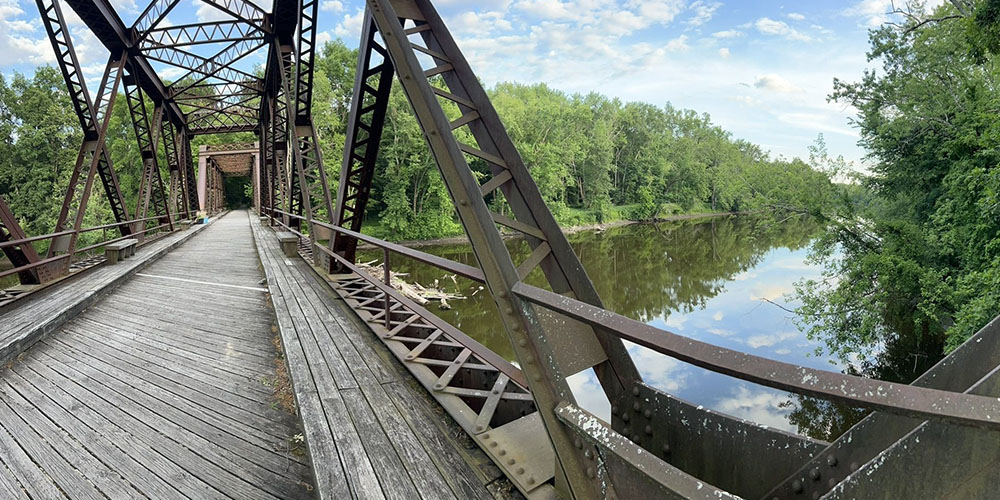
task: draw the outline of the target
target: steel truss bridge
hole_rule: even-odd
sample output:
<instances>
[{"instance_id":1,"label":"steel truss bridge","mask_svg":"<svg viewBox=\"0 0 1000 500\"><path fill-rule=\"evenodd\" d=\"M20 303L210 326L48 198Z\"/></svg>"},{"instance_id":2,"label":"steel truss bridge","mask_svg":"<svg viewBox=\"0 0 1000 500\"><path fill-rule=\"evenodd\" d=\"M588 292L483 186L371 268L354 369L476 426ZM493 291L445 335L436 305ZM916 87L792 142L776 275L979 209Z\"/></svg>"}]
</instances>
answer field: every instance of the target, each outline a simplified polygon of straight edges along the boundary
<instances>
[{"instance_id":1,"label":"steel truss bridge","mask_svg":"<svg viewBox=\"0 0 1000 500\"><path fill-rule=\"evenodd\" d=\"M367 0L346 142L335 194L326 175L311 112L319 0L276 0L270 12L244 0L200 0L225 14L223 21L177 25L165 21L179 0L153 0L129 27L108 0L35 0L84 134L55 228L47 235L26 235L18 225L18 208L0 200L0 245L20 283L0 297L0 408L0 494L5 498L293 498L489 498L500 496L535 498L994 498L1000 490L1000 323L994 321L909 386L801 367L722 348L653 327L607 310L545 203L481 84L430 0ZM452 198L479 265L465 265L361 234L392 84L405 93ZM872 413L832 443L789 434L689 404L645 383L626 349L626 342L738 379L789 392L870 409ZM518 364L508 362L388 285L389 267L398 258L417 260L485 285L499 310ZM124 98L142 159L141 176L138 200L125 200L107 147L112 108ZM88 89L67 25L67 6L111 53L95 93ZM592 368L612 407L610 423L578 407L566 378ZM227 175L252 176L255 213L227 213L221 187ZM98 180L116 222L84 228L84 215ZM191 149L194 135L253 132L256 143ZM356 250L361 242L383 250L386 276L371 276L356 265ZM280 384L275 368L287 374L297 413L282 412L273 395ZM500 232L517 232L533 251L522 262L513 261ZM111 266L98 252L136 240L136 255ZM261 75L237 69L253 53L265 54ZM168 84L155 67L179 68L183 75ZM546 285L530 286L523 279L539 269ZM190 225L199 210L213 217L209 224ZM509 215L490 211L497 199L505 200ZM213 43L219 51L206 57L198 51Z\"/></svg>"}]
</instances>

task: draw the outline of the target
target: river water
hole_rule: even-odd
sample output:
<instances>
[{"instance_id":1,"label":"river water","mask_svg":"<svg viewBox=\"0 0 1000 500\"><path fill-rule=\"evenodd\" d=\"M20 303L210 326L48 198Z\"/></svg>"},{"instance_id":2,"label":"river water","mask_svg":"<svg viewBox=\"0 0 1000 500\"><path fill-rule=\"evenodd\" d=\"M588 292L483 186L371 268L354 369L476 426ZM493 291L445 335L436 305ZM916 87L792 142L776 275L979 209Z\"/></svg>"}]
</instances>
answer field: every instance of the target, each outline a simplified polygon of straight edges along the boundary
<instances>
[{"instance_id":1,"label":"river water","mask_svg":"<svg viewBox=\"0 0 1000 500\"><path fill-rule=\"evenodd\" d=\"M823 228L807 217L776 222L743 215L656 224L639 224L569 235L569 239L609 310L691 338L777 360L834 371L843 369L835 360L816 353L819 343L808 339L795 325L790 314L767 300L793 310L796 305L788 296L797 280L818 277L822 269L806 261L808 246ZM815 435L814 422L803 425L803 419L814 420L815 407L787 393L709 372L635 345L626 344L645 382L690 402L776 428ZM451 310L440 310L433 302L428 308L499 354L513 361L513 354L492 300L480 285L464 279L453 280L442 270L394 256L393 271L410 273L406 280L459 293L468 298L450 301ZM591 370L570 377L570 384L580 405L605 418L610 417L610 407ZM421 250L471 265L477 265L468 244L425 246ZM526 242L512 239L506 243L518 263L528 255ZM537 269L526 279L531 284L542 285L541 271ZM380 259L381 254L369 251L359 254L359 261ZM814 413L800 409L805 403Z\"/></svg>"}]
</instances>

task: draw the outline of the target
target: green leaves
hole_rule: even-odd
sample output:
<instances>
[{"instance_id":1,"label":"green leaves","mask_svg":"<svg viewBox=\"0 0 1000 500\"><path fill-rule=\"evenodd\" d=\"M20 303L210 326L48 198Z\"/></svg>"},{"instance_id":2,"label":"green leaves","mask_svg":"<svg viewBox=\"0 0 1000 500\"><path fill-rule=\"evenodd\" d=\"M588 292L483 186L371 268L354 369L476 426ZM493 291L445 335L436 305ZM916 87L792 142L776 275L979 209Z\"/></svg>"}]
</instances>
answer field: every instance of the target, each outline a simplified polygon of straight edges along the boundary
<instances>
[{"instance_id":1,"label":"green leaves","mask_svg":"<svg viewBox=\"0 0 1000 500\"><path fill-rule=\"evenodd\" d=\"M872 356L905 345L937 356L944 347L954 348L1000 312L1000 220L998 216L998 141L996 111L1000 106L995 58L999 1L983 0L971 18L963 19L951 4L945 4L927 18L937 21L898 27L887 26L870 32L871 59L881 63L881 70L867 72L859 83L836 82L832 99L857 107L861 142L869 152L870 174L859 179L867 194L855 188L830 211L831 231L816 249L816 259L827 264L824 282L800 284L799 295L804 305L800 310L812 336L826 339L829 350L845 357L855 352Z\"/></svg>"}]
</instances>

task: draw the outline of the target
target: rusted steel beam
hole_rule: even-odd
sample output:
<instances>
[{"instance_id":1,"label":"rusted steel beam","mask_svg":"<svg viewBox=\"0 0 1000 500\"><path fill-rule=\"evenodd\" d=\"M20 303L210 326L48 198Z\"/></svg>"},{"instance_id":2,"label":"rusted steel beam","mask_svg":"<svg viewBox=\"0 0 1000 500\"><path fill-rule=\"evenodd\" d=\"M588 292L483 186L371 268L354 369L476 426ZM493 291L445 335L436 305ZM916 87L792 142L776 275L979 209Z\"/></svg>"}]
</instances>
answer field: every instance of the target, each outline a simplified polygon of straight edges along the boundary
<instances>
[{"instance_id":1,"label":"rusted steel beam","mask_svg":"<svg viewBox=\"0 0 1000 500\"><path fill-rule=\"evenodd\" d=\"M907 417L935 420L992 430L1000 430L1000 402L997 398L976 396L954 392L894 383L810 368L772 360L717 346L672 333L583 302L523 283L519 283L512 288L512 292L525 300L590 325L600 325L620 338L705 369L772 388L878 410Z\"/></svg>"},{"instance_id":2,"label":"rusted steel beam","mask_svg":"<svg viewBox=\"0 0 1000 500\"><path fill-rule=\"evenodd\" d=\"M23 241L19 244L1 246L4 254L15 268L24 268L18 272L20 284L39 284L50 278L44 270L37 267L25 268L27 265L37 264L41 259L30 241L24 241L27 237L6 201L0 195L0 244L8 243L16 241Z\"/></svg>"},{"instance_id":3,"label":"rusted steel beam","mask_svg":"<svg viewBox=\"0 0 1000 500\"><path fill-rule=\"evenodd\" d=\"M157 146L160 127L163 117L163 107L154 103L154 116L150 117L147 111L144 95L140 86L136 85L134 81L127 81L125 86L130 115L143 164L143 173L140 179L139 192L136 208L136 213L139 218L146 218L149 212L150 203L152 203L159 216L165 217L166 221L160 221L168 224L173 230L168 200L158 164Z\"/></svg>"},{"instance_id":4,"label":"rusted steel beam","mask_svg":"<svg viewBox=\"0 0 1000 500\"><path fill-rule=\"evenodd\" d=\"M65 0L103 45L112 53L127 52L137 45L136 40L137 33L125 26L109 0ZM167 118L176 123L183 122L184 114L177 105L169 99L169 92L143 54L129 54L134 60L135 76L145 92L156 102L165 102Z\"/></svg>"},{"instance_id":5,"label":"rusted steel beam","mask_svg":"<svg viewBox=\"0 0 1000 500\"><path fill-rule=\"evenodd\" d=\"M119 86L123 76L126 59L125 54L113 52L109 57L94 107L94 120L97 125L97 137L91 140L85 139L78 154L55 229L56 233L72 228L74 233L52 239L47 256L51 258L60 255L69 255L67 259L60 261L61 268L58 272L62 274L68 273L77 240L81 230L95 175L100 168L101 162L105 156L106 136Z\"/></svg>"},{"instance_id":6,"label":"rusted steel beam","mask_svg":"<svg viewBox=\"0 0 1000 500\"><path fill-rule=\"evenodd\" d=\"M683 500L696 499L735 499L739 498L696 477L689 475L652 455L625 437L613 431L605 422L586 411L568 402L562 402L555 410L556 415L578 438L589 445L596 446L599 451L597 456L591 456L587 471L589 477L599 478L602 498L671 499Z\"/></svg>"},{"instance_id":7,"label":"rusted steel beam","mask_svg":"<svg viewBox=\"0 0 1000 500\"><path fill-rule=\"evenodd\" d=\"M175 48L208 43L231 42L251 38L262 38L264 33L253 26L241 21L219 21L213 22L161 27L148 30L145 35L140 41L140 47L143 51L167 46Z\"/></svg>"},{"instance_id":8,"label":"rusted steel beam","mask_svg":"<svg viewBox=\"0 0 1000 500\"><path fill-rule=\"evenodd\" d=\"M97 118L97 112L83 77L81 68L59 3L55 0L36 0L45 28L56 55L56 59L67 86L75 111L83 129L84 141L95 141L100 133L100 124ZM128 210L119 186L118 179L109 154L106 149L102 149L97 167L98 172L105 190L106 197L116 221L121 222L130 219ZM131 228L125 224L117 226L122 236L130 234Z\"/></svg>"},{"instance_id":9,"label":"rusted steel beam","mask_svg":"<svg viewBox=\"0 0 1000 500\"><path fill-rule=\"evenodd\" d=\"M412 107L447 187L456 205L457 212L486 278L488 288L501 314L503 324L522 369L526 374L543 422L556 453L555 486L566 497L592 498L597 496L600 484L586 475L587 459L583 450L574 446L572 436L552 413L559 401L574 401L566 377L576 372L604 362L609 358L589 329L571 339L563 332L557 333L539 317L533 307L511 293L512 288L521 279L495 224L474 175L438 98L441 93L431 86L401 20L416 28L432 20L436 40L450 40L445 27L430 4L401 0L368 0L367 4ZM488 101L477 104L466 99L456 103L463 113L473 112L476 106L487 107ZM465 88L480 86L474 76L460 75L457 81ZM453 64L464 59L456 47L441 64ZM504 130L499 122L489 127L491 133L500 134ZM547 213L547 207L542 203L531 210ZM631 367L631 360L626 357L623 363ZM524 183L533 183L528 176Z\"/></svg>"},{"instance_id":10,"label":"rusted steel beam","mask_svg":"<svg viewBox=\"0 0 1000 500\"><path fill-rule=\"evenodd\" d=\"M371 17L370 12L366 11L354 87L338 188L337 201L333 219L335 225L359 232L363 224L371 187L393 79L394 69L385 49L376 39L377 29ZM332 249L348 261L354 262L358 239L351 237L340 237L342 233L334 233ZM375 75L377 88L371 85L370 81ZM376 64L372 56L381 57L381 62Z\"/></svg>"}]
</instances>

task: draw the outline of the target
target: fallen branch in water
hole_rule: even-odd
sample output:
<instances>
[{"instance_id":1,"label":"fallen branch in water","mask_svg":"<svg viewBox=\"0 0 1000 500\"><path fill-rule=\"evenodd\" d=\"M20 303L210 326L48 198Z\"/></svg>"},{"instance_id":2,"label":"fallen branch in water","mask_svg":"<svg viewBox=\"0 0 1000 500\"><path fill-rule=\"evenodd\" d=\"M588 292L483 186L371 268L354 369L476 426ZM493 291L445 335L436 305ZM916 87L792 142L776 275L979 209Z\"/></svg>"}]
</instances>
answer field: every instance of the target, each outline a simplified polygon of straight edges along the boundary
<instances>
[{"instance_id":1,"label":"fallen branch in water","mask_svg":"<svg viewBox=\"0 0 1000 500\"><path fill-rule=\"evenodd\" d=\"M466 299L463 295L447 292L439 288L437 279L433 286L425 287L417 283L410 283L402 279L410 275L406 273L397 273L390 270L390 285L402 294L421 305L425 305L431 301L438 301L440 309L446 310L452 308L447 301ZM358 264L359 268L373 277L380 277L384 276L383 264L373 265L376 261ZM450 278L458 286L455 277L446 275L445 278Z\"/></svg>"}]
</instances>

